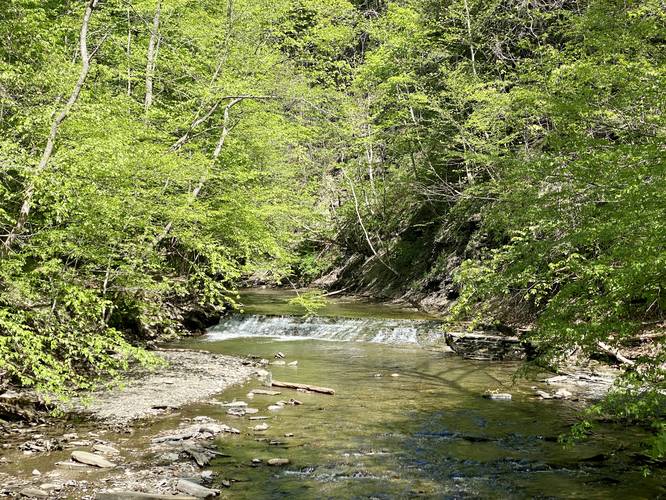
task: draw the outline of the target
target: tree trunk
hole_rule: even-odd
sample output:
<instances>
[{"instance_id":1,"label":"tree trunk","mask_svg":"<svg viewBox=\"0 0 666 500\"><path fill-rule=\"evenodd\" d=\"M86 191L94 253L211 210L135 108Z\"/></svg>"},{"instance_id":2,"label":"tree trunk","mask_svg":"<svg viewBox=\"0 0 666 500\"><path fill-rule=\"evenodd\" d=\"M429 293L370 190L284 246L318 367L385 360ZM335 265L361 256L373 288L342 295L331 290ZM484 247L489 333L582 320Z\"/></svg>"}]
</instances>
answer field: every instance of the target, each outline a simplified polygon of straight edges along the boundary
<instances>
[{"instance_id":1,"label":"tree trunk","mask_svg":"<svg viewBox=\"0 0 666 500\"><path fill-rule=\"evenodd\" d=\"M78 99L90 69L90 63L95 51L91 55L88 50L87 39L90 20L99 0L90 0L85 11L80 32L80 55L82 64L79 76L68 100L55 117L52 123L45 147L35 172L37 176L46 170L54 150L56 137L60 126L65 121ZM15 225L5 239L1 254L5 254L9 252L19 236L22 232L29 217L35 192L35 181L29 180L24 194L22 206Z\"/></svg>"},{"instance_id":2,"label":"tree trunk","mask_svg":"<svg viewBox=\"0 0 666 500\"><path fill-rule=\"evenodd\" d=\"M154 17L149 43L147 56L146 73L144 108L147 113L152 105L153 99L153 86L156 60L159 47L159 32L161 9L161 0L158 0Z\"/></svg>"},{"instance_id":3,"label":"tree trunk","mask_svg":"<svg viewBox=\"0 0 666 500\"><path fill-rule=\"evenodd\" d=\"M469 8L467 0L464 0L464 4L466 19L466 23L468 35L468 41L470 48L470 52L472 65L472 69L474 76L477 76L475 57L476 51L473 42L470 14Z\"/></svg>"},{"instance_id":4,"label":"tree trunk","mask_svg":"<svg viewBox=\"0 0 666 500\"><path fill-rule=\"evenodd\" d=\"M132 40L131 25L131 8L128 4L127 11L127 23L128 27L126 48L127 62L127 96L131 97L132 93L131 68L131 44Z\"/></svg>"}]
</instances>

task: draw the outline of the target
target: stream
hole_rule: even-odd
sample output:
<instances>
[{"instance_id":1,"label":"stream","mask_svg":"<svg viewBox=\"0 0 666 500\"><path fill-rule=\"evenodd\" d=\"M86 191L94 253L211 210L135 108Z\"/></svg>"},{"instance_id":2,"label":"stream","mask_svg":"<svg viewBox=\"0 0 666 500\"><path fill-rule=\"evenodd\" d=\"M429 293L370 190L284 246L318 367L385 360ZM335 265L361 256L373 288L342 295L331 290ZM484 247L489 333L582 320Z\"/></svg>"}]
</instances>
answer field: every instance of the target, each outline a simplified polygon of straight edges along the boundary
<instances>
[{"instance_id":1,"label":"stream","mask_svg":"<svg viewBox=\"0 0 666 500\"><path fill-rule=\"evenodd\" d=\"M576 409L561 401L535 401L530 381L513 379L518 363L468 361L447 353L424 349L416 344L428 344L439 331L432 318L419 313L357 302L334 302L316 318L289 317L297 312L281 295L268 291L244 296L250 315L232 317L210 331L208 336L186 345L222 353L258 356L272 360L275 353L284 352L286 361L298 361L297 367L270 366L274 378L336 388L336 397L311 394L295 395L305 404L286 408L271 418L267 438L286 442L277 448L266 441L225 441L221 449L232 457L218 462L223 469L250 461L253 457L287 456L293 465L280 472L258 468L253 470L239 469L238 474L248 480L237 498L350 498L459 497L650 498L663 491L663 480L644 478L639 467L632 463L632 450L644 435L627 429L608 427L596 438L566 450L556 440L575 421ZM512 401L487 400L480 396L489 389L513 394ZM225 399L246 399L247 386L226 392ZM294 438L283 439L284 433L294 433Z\"/></svg>"},{"instance_id":2,"label":"stream","mask_svg":"<svg viewBox=\"0 0 666 500\"><path fill-rule=\"evenodd\" d=\"M244 294L245 312L224 320L202 337L180 341L178 347L206 350L217 353L264 358L274 362L276 353L282 352L286 363L297 361L297 366L269 365L273 379L335 388L335 396L278 389L282 395L247 395L251 389L262 388L257 380L229 389L215 398L221 401L245 401L269 419L249 422L248 418L230 418L225 407L201 402L181 409L178 413L158 418L136 430L131 439L139 449L160 431L176 428L181 420L203 415L241 429L240 435L225 435L215 441L218 451L226 455L214 459L208 469L232 482L222 493L236 499L403 498L655 498L666 494L662 470L646 476L636 458L647 435L638 429L607 425L587 441L566 449L557 440L576 419L575 402L534 399L533 381L514 378L518 363L473 361L460 358L436 346L440 327L433 317L392 307L338 299L317 317L306 318L286 302L285 293L258 291ZM489 400L481 396L489 390L512 394L511 401ZM303 404L285 406L277 411L269 411L266 406L294 397ZM269 458L288 458L291 463L280 468L264 465ZM129 437L117 434L105 438L127 448ZM269 429L256 433L251 427L264 421ZM28 460L26 470L40 464ZM251 465L257 457L264 462Z\"/></svg>"}]
</instances>

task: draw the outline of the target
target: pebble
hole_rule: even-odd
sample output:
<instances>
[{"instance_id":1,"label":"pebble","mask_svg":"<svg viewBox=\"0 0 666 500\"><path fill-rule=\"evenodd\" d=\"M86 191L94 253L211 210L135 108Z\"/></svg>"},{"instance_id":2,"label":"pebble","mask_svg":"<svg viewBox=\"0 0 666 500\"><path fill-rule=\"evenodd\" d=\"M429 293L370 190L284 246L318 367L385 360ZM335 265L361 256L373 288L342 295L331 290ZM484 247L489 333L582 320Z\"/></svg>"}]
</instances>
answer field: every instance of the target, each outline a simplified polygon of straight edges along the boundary
<instances>
[{"instance_id":1,"label":"pebble","mask_svg":"<svg viewBox=\"0 0 666 500\"><path fill-rule=\"evenodd\" d=\"M400 377L400 374L396 373L392 373L391 376L392 377L397 378L395 377Z\"/></svg>"},{"instance_id":2,"label":"pebble","mask_svg":"<svg viewBox=\"0 0 666 500\"><path fill-rule=\"evenodd\" d=\"M41 472L39 470L35 469L32 471L32 475L35 476L41 476Z\"/></svg>"}]
</instances>

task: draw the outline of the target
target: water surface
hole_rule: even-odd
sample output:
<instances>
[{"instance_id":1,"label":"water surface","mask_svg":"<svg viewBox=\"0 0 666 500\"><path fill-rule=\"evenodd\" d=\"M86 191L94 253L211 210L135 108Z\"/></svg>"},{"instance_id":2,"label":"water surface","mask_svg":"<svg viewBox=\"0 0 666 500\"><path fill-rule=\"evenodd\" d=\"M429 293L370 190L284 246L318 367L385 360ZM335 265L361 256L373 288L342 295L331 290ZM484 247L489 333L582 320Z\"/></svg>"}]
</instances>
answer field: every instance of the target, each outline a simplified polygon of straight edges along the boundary
<instances>
[{"instance_id":1,"label":"water surface","mask_svg":"<svg viewBox=\"0 0 666 500\"><path fill-rule=\"evenodd\" d=\"M252 436L220 439L219 448L230 457L218 459L217 468L223 475L241 482L233 487L235 498L654 498L666 493L660 470L645 478L637 458L646 435L637 429L608 426L585 443L566 449L556 441L576 419L576 410L570 402L534 400L533 381L513 380L517 364L464 360L447 353L416 347L408 334L400 343L401 322L395 327L396 315L386 319L383 308L377 308L374 320L366 329L383 328L382 343L366 330L353 337L354 320L340 318L327 329L327 321L317 321L313 336L312 320L285 317L278 295L271 293L268 307L263 308L255 296L249 298L255 313L279 314L272 318L238 317L186 345L227 354L248 355L272 360L277 352L285 353L287 362L298 360L298 367L270 366L274 379L333 387L338 394L329 396L282 390L282 395L246 397L249 389L260 386L256 382L224 393L222 400L244 400L268 417L268 431L253 433L250 428L260 422L241 420L236 423ZM251 459L288 458L292 463L280 469L264 466L248 467ZM273 412L265 409L278 399L298 398L304 404ZM492 401L481 396L489 390L512 393L512 401ZM368 313L372 306L365 304L342 316L356 318L359 308ZM222 409L207 410L210 416L228 420Z\"/></svg>"}]
</instances>

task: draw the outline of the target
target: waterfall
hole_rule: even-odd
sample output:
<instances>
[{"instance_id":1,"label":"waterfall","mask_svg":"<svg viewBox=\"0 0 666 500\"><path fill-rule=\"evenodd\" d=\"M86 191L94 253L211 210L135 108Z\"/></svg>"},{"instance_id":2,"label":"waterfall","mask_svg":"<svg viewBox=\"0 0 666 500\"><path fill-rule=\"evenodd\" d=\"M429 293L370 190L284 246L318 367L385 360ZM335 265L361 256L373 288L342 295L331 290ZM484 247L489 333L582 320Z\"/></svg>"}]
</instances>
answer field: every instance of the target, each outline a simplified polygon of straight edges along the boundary
<instances>
[{"instance_id":1,"label":"waterfall","mask_svg":"<svg viewBox=\"0 0 666 500\"><path fill-rule=\"evenodd\" d=\"M419 344L424 345L433 343L443 334L440 321L429 320L415 320L364 318L282 316L252 315L237 314L222 320L220 324L208 330L205 340L214 341L245 337L270 337L284 340L311 339L338 341L355 341L392 344Z\"/></svg>"}]
</instances>

